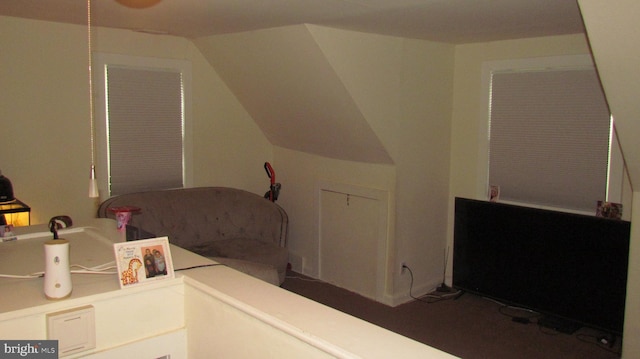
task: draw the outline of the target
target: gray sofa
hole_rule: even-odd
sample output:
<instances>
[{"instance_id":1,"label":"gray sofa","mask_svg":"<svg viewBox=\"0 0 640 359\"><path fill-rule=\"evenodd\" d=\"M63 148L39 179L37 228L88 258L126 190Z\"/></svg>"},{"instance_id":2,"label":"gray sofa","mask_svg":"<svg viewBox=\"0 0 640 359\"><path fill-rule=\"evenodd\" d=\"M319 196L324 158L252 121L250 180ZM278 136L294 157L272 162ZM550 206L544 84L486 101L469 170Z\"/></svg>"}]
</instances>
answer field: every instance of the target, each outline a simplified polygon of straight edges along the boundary
<instances>
[{"instance_id":1,"label":"gray sofa","mask_svg":"<svg viewBox=\"0 0 640 359\"><path fill-rule=\"evenodd\" d=\"M233 268L279 286L284 281L288 260L288 252L286 248L288 217L285 211L278 205L258 195L239 189L223 187L199 187L193 188L151 191L128 194L113 197L100 204L97 217L106 218L115 218L115 214L108 208L131 206L141 208L139 212L132 215L129 225L147 235L141 238L168 236L170 243L207 257Z\"/></svg>"}]
</instances>

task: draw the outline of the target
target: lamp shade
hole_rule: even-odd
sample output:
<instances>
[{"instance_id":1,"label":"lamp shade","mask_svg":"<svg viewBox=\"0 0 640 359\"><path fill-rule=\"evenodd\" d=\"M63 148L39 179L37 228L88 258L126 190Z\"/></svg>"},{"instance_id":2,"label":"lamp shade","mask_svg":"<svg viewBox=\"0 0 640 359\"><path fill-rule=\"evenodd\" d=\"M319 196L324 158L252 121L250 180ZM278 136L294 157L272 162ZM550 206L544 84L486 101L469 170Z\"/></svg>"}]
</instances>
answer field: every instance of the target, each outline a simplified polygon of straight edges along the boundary
<instances>
[{"instance_id":1,"label":"lamp shade","mask_svg":"<svg viewBox=\"0 0 640 359\"><path fill-rule=\"evenodd\" d=\"M6 177L2 175L1 170L0 172L0 203L10 202L14 200L15 200L12 184L10 180Z\"/></svg>"},{"instance_id":2,"label":"lamp shade","mask_svg":"<svg viewBox=\"0 0 640 359\"><path fill-rule=\"evenodd\" d=\"M89 192L89 198L97 198L99 197L99 193L96 175L95 170L95 166L91 165L90 173Z\"/></svg>"}]
</instances>

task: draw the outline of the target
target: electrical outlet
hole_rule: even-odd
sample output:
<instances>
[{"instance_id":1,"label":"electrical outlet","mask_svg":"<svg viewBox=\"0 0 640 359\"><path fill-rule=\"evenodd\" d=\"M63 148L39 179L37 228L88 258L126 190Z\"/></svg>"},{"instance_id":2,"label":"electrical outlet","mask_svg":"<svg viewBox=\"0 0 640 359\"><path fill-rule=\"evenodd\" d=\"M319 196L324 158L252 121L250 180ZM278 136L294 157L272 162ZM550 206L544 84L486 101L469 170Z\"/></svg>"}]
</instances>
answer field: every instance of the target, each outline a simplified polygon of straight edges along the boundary
<instances>
[{"instance_id":1,"label":"electrical outlet","mask_svg":"<svg viewBox=\"0 0 640 359\"><path fill-rule=\"evenodd\" d=\"M406 264L405 262L401 262L400 269L400 274L404 274L406 269Z\"/></svg>"}]
</instances>

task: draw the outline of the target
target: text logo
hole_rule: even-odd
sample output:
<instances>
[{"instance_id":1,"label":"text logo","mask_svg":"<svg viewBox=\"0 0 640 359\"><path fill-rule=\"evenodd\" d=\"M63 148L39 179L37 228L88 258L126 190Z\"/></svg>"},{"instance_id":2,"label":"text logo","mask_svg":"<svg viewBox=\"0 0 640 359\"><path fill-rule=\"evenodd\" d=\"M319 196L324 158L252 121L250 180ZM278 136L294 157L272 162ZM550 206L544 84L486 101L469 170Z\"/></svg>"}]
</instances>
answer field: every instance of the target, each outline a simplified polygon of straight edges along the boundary
<instances>
[{"instance_id":1,"label":"text logo","mask_svg":"<svg viewBox=\"0 0 640 359\"><path fill-rule=\"evenodd\" d=\"M58 359L58 340L0 340L0 359L22 358L25 359Z\"/></svg>"}]
</instances>

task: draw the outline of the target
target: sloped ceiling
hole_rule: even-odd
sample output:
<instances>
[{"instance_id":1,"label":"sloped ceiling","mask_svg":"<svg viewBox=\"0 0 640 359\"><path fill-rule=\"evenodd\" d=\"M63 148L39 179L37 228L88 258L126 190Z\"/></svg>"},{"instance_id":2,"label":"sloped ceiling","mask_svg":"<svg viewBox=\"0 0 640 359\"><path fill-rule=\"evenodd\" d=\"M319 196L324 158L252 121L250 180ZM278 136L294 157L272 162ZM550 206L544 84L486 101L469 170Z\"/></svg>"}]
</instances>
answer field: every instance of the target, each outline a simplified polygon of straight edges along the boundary
<instances>
[{"instance_id":1,"label":"sloped ceiling","mask_svg":"<svg viewBox=\"0 0 640 359\"><path fill-rule=\"evenodd\" d=\"M223 79L272 143L278 146L331 158L362 162L389 164L393 163L392 159L328 61L305 25L290 26L221 36L215 36L197 39L194 43Z\"/></svg>"},{"instance_id":2,"label":"sloped ceiling","mask_svg":"<svg viewBox=\"0 0 640 359\"><path fill-rule=\"evenodd\" d=\"M640 47L638 43L636 34L640 33L640 3L636 0L619 0L613 3L599 0L579 0L580 5L587 29L587 33L609 106L614 117L618 136L624 155L627 168L636 192L640 182L640 147L638 143L640 136L640 78Z\"/></svg>"}]
</instances>

